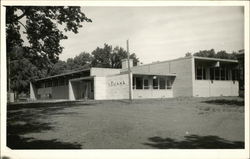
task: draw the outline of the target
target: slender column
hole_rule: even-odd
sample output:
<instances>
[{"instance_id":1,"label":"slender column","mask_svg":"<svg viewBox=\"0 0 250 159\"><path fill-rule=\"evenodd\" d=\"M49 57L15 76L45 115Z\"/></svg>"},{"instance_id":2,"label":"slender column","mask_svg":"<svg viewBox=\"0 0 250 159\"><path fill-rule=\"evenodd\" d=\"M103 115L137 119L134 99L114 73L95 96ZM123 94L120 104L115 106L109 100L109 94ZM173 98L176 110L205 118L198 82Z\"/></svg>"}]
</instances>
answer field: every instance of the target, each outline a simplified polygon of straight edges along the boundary
<instances>
[{"instance_id":1,"label":"slender column","mask_svg":"<svg viewBox=\"0 0 250 159\"><path fill-rule=\"evenodd\" d=\"M30 84L30 99L33 100L37 100L37 90L33 83L31 81Z\"/></svg>"}]
</instances>

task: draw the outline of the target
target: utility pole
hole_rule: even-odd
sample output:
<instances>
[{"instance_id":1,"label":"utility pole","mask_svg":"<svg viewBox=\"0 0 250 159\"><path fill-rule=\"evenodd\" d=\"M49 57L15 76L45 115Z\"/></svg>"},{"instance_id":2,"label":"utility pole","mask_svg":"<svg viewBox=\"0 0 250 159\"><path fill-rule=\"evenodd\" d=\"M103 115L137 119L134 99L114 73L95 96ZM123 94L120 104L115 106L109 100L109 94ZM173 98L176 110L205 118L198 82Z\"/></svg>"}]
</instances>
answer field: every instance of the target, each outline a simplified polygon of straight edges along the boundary
<instances>
[{"instance_id":1,"label":"utility pole","mask_svg":"<svg viewBox=\"0 0 250 159\"><path fill-rule=\"evenodd\" d=\"M129 88L129 100L132 101L132 94L131 89L132 91L131 84L131 73L130 64L130 60L129 45L129 40L127 40L127 55L128 69L128 74Z\"/></svg>"}]
</instances>

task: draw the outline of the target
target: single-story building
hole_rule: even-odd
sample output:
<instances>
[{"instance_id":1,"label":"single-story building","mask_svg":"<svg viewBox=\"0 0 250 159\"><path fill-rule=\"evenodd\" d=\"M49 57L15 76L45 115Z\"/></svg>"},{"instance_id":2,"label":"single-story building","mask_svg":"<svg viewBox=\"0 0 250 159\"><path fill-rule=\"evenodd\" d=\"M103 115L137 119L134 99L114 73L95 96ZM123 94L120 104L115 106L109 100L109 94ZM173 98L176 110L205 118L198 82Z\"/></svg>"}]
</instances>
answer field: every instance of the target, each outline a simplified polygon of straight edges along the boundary
<instances>
[{"instance_id":1,"label":"single-story building","mask_svg":"<svg viewBox=\"0 0 250 159\"><path fill-rule=\"evenodd\" d=\"M131 87L129 87L129 81L128 60L122 60L122 69L102 68L96 68L94 67L39 79L34 82L30 83L30 98L35 100L38 99L67 99L71 100L86 99L104 100L109 99L129 99L129 89L131 89L132 99L155 98L167 98L184 96L189 97L191 96L196 97L229 96L238 96L239 92L238 73L238 60L221 59L191 56L171 60L135 66L131 68ZM130 58L130 67L133 62Z\"/></svg>"}]
</instances>

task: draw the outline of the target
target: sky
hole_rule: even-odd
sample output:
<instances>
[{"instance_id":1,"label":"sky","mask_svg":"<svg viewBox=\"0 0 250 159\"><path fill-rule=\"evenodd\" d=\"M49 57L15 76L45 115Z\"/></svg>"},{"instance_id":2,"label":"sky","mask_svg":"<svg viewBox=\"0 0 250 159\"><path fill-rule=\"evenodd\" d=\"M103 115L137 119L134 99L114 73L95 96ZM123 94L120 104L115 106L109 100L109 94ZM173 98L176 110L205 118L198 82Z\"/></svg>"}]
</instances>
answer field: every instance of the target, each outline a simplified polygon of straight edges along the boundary
<instances>
[{"instance_id":1,"label":"sky","mask_svg":"<svg viewBox=\"0 0 250 159\"><path fill-rule=\"evenodd\" d=\"M103 47L105 42L113 47L118 46L125 48L126 50L126 40L129 39L129 49L131 53L136 53L137 56L142 63L151 63L151 62L167 60L182 57L188 52L194 53L200 50L213 49L216 51L224 50L228 52L237 51L244 48L244 13L242 7L228 6L220 7L216 6L190 7L192 6L180 7L169 6L159 7L87 7L82 7L82 10L88 18L92 19L93 23L83 23L83 27L79 29L79 34L67 33L68 39L61 42L61 44L64 48L63 53L59 56L61 60L65 60L68 58L73 57L83 52L91 53L96 47Z\"/></svg>"}]
</instances>

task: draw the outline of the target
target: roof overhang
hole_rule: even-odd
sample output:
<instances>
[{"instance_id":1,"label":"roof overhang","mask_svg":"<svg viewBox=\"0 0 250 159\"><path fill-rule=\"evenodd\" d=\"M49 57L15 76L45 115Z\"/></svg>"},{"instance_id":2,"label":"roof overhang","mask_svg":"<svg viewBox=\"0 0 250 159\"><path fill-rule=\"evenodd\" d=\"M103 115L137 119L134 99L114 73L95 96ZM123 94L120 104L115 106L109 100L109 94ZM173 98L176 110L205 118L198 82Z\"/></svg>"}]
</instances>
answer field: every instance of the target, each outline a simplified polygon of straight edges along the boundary
<instances>
[{"instance_id":1,"label":"roof overhang","mask_svg":"<svg viewBox=\"0 0 250 159\"><path fill-rule=\"evenodd\" d=\"M84 77L71 79L69 81L75 82L76 81L87 80L92 79L96 76L87 76L89 77Z\"/></svg>"},{"instance_id":2,"label":"roof overhang","mask_svg":"<svg viewBox=\"0 0 250 159\"><path fill-rule=\"evenodd\" d=\"M216 62L217 61L222 62L237 63L238 63L238 60L226 59L215 58L203 57L193 56L194 58L195 59L209 61L215 61Z\"/></svg>"},{"instance_id":3,"label":"roof overhang","mask_svg":"<svg viewBox=\"0 0 250 159\"><path fill-rule=\"evenodd\" d=\"M37 79L35 80L36 82L44 80L50 80L50 79L62 77L69 76L80 73L86 71L88 71L92 68L86 68L88 69L84 69L70 72L56 75L43 78Z\"/></svg>"},{"instance_id":4,"label":"roof overhang","mask_svg":"<svg viewBox=\"0 0 250 159\"><path fill-rule=\"evenodd\" d=\"M134 75L139 75L152 76L169 76L176 77L176 74L171 74L157 73L131 73Z\"/></svg>"}]
</instances>

